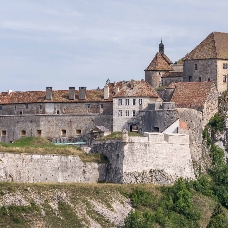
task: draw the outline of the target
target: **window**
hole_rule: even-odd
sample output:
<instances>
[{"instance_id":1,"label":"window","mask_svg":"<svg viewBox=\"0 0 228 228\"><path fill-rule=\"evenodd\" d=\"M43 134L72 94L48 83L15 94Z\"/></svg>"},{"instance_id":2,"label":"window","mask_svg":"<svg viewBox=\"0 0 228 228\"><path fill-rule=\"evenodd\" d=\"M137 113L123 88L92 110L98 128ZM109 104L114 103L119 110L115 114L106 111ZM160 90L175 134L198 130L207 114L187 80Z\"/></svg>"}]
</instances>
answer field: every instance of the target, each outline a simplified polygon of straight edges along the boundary
<instances>
[{"instance_id":1,"label":"window","mask_svg":"<svg viewBox=\"0 0 228 228\"><path fill-rule=\"evenodd\" d=\"M64 129L62 130L61 131L61 135L62 137L66 137L66 130Z\"/></svg>"},{"instance_id":2,"label":"window","mask_svg":"<svg viewBox=\"0 0 228 228\"><path fill-rule=\"evenodd\" d=\"M76 129L76 135L81 135L81 129Z\"/></svg>"},{"instance_id":3,"label":"window","mask_svg":"<svg viewBox=\"0 0 228 228\"><path fill-rule=\"evenodd\" d=\"M41 130L37 130L36 133L37 136L41 136Z\"/></svg>"},{"instance_id":4,"label":"window","mask_svg":"<svg viewBox=\"0 0 228 228\"><path fill-rule=\"evenodd\" d=\"M196 63L195 66L195 70L198 70L198 67Z\"/></svg>"},{"instance_id":5,"label":"window","mask_svg":"<svg viewBox=\"0 0 228 228\"><path fill-rule=\"evenodd\" d=\"M192 76L189 76L189 82L192 82Z\"/></svg>"},{"instance_id":6,"label":"window","mask_svg":"<svg viewBox=\"0 0 228 228\"><path fill-rule=\"evenodd\" d=\"M122 116L122 110L119 110L118 115L118 116Z\"/></svg>"},{"instance_id":7,"label":"window","mask_svg":"<svg viewBox=\"0 0 228 228\"><path fill-rule=\"evenodd\" d=\"M23 111L18 112L20 113L21 116L23 113Z\"/></svg>"},{"instance_id":8,"label":"window","mask_svg":"<svg viewBox=\"0 0 228 228\"><path fill-rule=\"evenodd\" d=\"M22 137L26 136L26 130L21 130L21 137Z\"/></svg>"},{"instance_id":9,"label":"window","mask_svg":"<svg viewBox=\"0 0 228 228\"><path fill-rule=\"evenodd\" d=\"M39 105L39 109L42 110L42 105Z\"/></svg>"},{"instance_id":10,"label":"window","mask_svg":"<svg viewBox=\"0 0 228 228\"><path fill-rule=\"evenodd\" d=\"M199 77L199 82L201 82L201 77Z\"/></svg>"},{"instance_id":11,"label":"window","mask_svg":"<svg viewBox=\"0 0 228 228\"><path fill-rule=\"evenodd\" d=\"M90 109L90 104L87 104L87 108Z\"/></svg>"},{"instance_id":12,"label":"window","mask_svg":"<svg viewBox=\"0 0 228 228\"><path fill-rule=\"evenodd\" d=\"M141 106L142 102L142 99L139 99L139 103Z\"/></svg>"},{"instance_id":13,"label":"window","mask_svg":"<svg viewBox=\"0 0 228 228\"><path fill-rule=\"evenodd\" d=\"M228 68L228 64L227 63L223 63L223 69L227 69Z\"/></svg>"},{"instance_id":14,"label":"window","mask_svg":"<svg viewBox=\"0 0 228 228\"><path fill-rule=\"evenodd\" d=\"M100 104L100 108L103 109L103 104Z\"/></svg>"},{"instance_id":15,"label":"window","mask_svg":"<svg viewBox=\"0 0 228 228\"><path fill-rule=\"evenodd\" d=\"M208 78L208 81L210 81L210 78Z\"/></svg>"},{"instance_id":16,"label":"window","mask_svg":"<svg viewBox=\"0 0 228 228\"><path fill-rule=\"evenodd\" d=\"M129 99L126 99L125 102L126 105L129 105Z\"/></svg>"},{"instance_id":17,"label":"window","mask_svg":"<svg viewBox=\"0 0 228 228\"><path fill-rule=\"evenodd\" d=\"M60 112L61 111L57 110L57 114L60 114Z\"/></svg>"},{"instance_id":18,"label":"window","mask_svg":"<svg viewBox=\"0 0 228 228\"><path fill-rule=\"evenodd\" d=\"M136 105L136 99L133 99L133 105Z\"/></svg>"},{"instance_id":19,"label":"window","mask_svg":"<svg viewBox=\"0 0 228 228\"><path fill-rule=\"evenodd\" d=\"M226 75L223 75L223 82L226 82L227 78Z\"/></svg>"},{"instance_id":20,"label":"window","mask_svg":"<svg viewBox=\"0 0 228 228\"><path fill-rule=\"evenodd\" d=\"M119 99L118 101L118 105L122 105L122 99Z\"/></svg>"},{"instance_id":21,"label":"window","mask_svg":"<svg viewBox=\"0 0 228 228\"><path fill-rule=\"evenodd\" d=\"M129 110L126 110L126 116L129 116Z\"/></svg>"},{"instance_id":22,"label":"window","mask_svg":"<svg viewBox=\"0 0 228 228\"><path fill-rule=\"evenodd\" d=\"M2 130L2 136L6 136L6 130Z\"/></svg>"},{"instance_id":23,"label":"window","mask_svg":"<svg viewBox=\"0 0 228 228\"><path fill-rule=\"evenodd\" d=\"M136 115L136 111L134 110L132 110L132 116L135 116Z\"/></svg>"},{"instance_id":24,"label":"window","mask_svg":"<svg viewBox=\"0 0 228 228\"><path fill-rule=\"evenodd\" d=\"M25 108L28 109L28 104L25 104Z\"/></svg>"},{"instance_id":25,"label":"window","mask_svg":"<svg viewBox=\"0 0 228 228\"><path fill-rule=\"evenodd\" d=\"M14 107L15 111L17 107L16 108L16 104Z\"/></svg>"},{"instance_id":26,"label":"window","mask_svg":"<svg viewBox=\"0 0 228 228\"><path fill-rule=\"evenodd\" d=\"M0 110L2 110L2 105L0 105Z\"/></svg>"}]
</instances>

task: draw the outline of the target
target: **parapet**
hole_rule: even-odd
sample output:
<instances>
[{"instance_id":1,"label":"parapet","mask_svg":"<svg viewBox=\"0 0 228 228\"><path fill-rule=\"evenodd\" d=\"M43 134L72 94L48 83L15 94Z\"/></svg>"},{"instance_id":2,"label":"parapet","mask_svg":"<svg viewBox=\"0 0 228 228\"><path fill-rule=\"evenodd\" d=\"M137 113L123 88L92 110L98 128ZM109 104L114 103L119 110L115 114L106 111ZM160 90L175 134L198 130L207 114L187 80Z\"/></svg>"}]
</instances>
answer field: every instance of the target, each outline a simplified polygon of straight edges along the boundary
<instances>
[{"instance_id":1,"label":"parapet","mask_svg":"<svg viewBox=\"0 0 228 228\"><path fill-rule=\"evenodd\" d=\"M175 102L154 102L156 103L152 103L148 104L148 110L154 111L155 110L174 110L176 109L175 104Z\"/></svg>"},{"instance_id":2,"label":"parapet","mask_svg":"<svg viewBox=\"0 0 228 228\"><path fill-rule=\"evenodd\" d=\"M178 144L189 144L189 136L185 134L166 133L161 133L149 132L145 132L144 135L145 136L147 137L149 142L152 143L161 143Z\"/></svg>"}]
</instances>

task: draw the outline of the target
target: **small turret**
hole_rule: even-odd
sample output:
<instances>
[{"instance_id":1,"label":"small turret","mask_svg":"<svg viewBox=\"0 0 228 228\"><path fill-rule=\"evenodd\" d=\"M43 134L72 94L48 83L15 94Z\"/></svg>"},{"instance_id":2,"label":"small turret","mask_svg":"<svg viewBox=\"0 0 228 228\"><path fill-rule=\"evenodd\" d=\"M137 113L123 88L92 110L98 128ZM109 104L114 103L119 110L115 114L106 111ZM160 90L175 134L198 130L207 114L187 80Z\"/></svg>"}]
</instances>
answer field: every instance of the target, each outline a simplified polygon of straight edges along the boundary
<instances>
[{"instance_id":1,"label":"small turret","mask_svg":"<svg viewBox=\"0 0 228 228\"><path fill-rule=\"evenodd\" d=\"M161 43L159 45L159 52L162 54L164 54L164 43L163 45L162 40L161 38Z\"/></svg>"}]
</instances>

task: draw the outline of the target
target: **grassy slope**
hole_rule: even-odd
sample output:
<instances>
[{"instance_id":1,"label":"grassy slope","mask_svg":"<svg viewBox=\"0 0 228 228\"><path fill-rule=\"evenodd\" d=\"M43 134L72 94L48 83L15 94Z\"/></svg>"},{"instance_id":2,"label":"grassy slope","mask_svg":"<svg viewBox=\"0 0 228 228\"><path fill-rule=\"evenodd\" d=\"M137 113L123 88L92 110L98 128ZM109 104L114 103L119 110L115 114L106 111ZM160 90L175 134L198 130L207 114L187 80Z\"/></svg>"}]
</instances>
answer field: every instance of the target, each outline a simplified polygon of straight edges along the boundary
<instances>
[{"instance_id":1,"label":"grassy slope","mask_svg":"<svg viewBox=\"0 0 228 228\"><path fill-rule=\"evenodd\" d=\"M20 153L41 154L51 154L72 155L76 155L80 157L83 162L107 162L105 158L101 155L97 154L86 154L86 153L82 151L80 147L70 146L55 145L48 140L44 138L38 137L23 137L13 143L10 144L6 143L0 143L0 152Z\"/></svg>"},{"instance_id":2,"label":"grassy slope","mask_svg":"<svg viewBox=\"0 0 228 228\"><path fill-rule=\"evenodd\" d=\"M151 184L143 185L127 185L105 184L59 184L55 185L49 184L26 184L4 183L0 183L0 227L37 227L38 225L42 225L42 227L90 227L90 223L89 218L98 223L103 227L112 227L113 223L109 221L106 217L94 210L93 206L90 201L91 199L100 203L110 211L115 211L112 207L112 198L115 198L115 201L119 200L121 204L123 199L116 197L121 192L125 192L126 196L132 192L137 187L150 192L156 197L155 200L159 199L162 195L159 187ZM198 209L203 213L200 221L201 227L206 227L210 219L215 203L212 199L195 192L194 193L194 203ZM147 207L139 207L138 210L143 211L148 210ZM14 204L26 204L25 202L29 203L29 205L19 206ZM153 213L153 209L149 209Z\"/></svg>"}]
</instances>

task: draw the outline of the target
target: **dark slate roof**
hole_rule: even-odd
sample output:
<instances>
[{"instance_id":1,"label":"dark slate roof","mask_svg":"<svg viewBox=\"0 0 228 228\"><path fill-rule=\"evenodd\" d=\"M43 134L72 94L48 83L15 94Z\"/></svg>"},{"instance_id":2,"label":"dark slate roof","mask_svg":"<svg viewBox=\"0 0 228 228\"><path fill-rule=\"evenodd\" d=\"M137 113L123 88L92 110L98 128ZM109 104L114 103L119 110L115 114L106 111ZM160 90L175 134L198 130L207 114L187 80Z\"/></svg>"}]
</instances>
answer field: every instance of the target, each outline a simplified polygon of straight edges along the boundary
<instances>
[{"instance_id":1,"label":"dark slate roof","mask_svg":"<svg viewBox=\"0 0 228 228\"><path fill-rule=\"evenodd\" d=\"M144 97L159 98L159 96L153 87L151 87L151 85L145 81L144 80L138 81L131 80L130 82L125 83L122 87L119 92L118 91L114 97Z\"/></svg>"},{"instance_id":2,"label":"dark slate roof","mask_svg":"<svg viewBox=\"0 0 228 228\"><path fill-rule=\"evenodd\" d=\"M172 71L164 73L162 77L183 77L183 72L179 72Z\"/></svg>"},{"instance_id":3,"label":"dark slate roof","mask_svg":"<svg viewBox=\"0 0 228 228\"><path fill-rule=\"evenodd\" d=\"M145 71L156 70L165 70L169 71L174 69L170 66L172 63L172 62L166 55L159 52L158 52L153 59L149 65L145 70Z\"/></svg>"},{"instance_id":4,"label":"dark slate roof","mask_svg":"<svg viewBox=\"0 0 228 228\"><path fill-rule=\"evenodd\" d=\"M183 108L203 108L203 106L210 92L212 87L216 85L212 82L179 82L172 85L172 88L175 87L174 93L172 97L171 102L175 102L176 106L176 107Z\"/></svg>"},{"instance_id":5,"label":"dark slate roof","mask_svg":"<svg viewBox=\"0 0 228 228\"><path fill-rule=\"evenodd\" d=\"M217 32L213 32L210 34L197 46L188 54L184 57L184 60L204 59L228 59L228 33Z\"/></svg>"}]
</instances>

